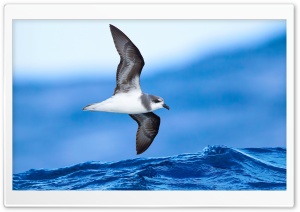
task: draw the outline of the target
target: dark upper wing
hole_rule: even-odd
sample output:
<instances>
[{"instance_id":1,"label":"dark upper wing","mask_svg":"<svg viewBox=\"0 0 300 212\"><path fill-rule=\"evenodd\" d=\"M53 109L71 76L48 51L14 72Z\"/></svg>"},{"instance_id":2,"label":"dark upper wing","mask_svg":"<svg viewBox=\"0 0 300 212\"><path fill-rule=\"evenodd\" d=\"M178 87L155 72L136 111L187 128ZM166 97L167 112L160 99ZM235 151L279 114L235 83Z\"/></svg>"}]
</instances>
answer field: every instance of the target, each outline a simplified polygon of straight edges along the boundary
<instances>
[{"instance_id":1,"label":"dark upper wing","mask_svg":"<svg viewBox=\"0 0 300 212\"><path fill-rule=\"evenodd\" d=\"M147 150L153 141L159 130L160 122L160 117L155 114L151 112L147 113L139 114L130 114L131 118L133 118L138 124L138 128L136 136L136 150L137 154L140 154Z\"/></svg>"},{"instance_id":2,"label":"dark upper wing","mask_svg":"<svg viewBox=\"0 0 300 212\"><path fill-rule=\"evenodd\" d=\"M142 69L144 65L144 60L139 50L125 34L113 25L110 25L110 28L114 42L117 50L120 56L120 62L117 69L116 79L117 83L114 93L115 94L119 92L127 92L132 89L140 89L140 76Z\"/></svg>"}]
</instances>

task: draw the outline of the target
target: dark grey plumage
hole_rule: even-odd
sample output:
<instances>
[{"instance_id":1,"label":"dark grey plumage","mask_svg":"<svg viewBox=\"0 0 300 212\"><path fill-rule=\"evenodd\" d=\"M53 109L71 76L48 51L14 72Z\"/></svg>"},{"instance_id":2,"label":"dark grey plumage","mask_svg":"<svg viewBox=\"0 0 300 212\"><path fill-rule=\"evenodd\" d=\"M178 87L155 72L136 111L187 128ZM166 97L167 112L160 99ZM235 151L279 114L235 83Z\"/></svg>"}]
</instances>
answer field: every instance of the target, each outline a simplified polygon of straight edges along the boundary
<instances>
[{"instance_id":1,"label":"dark grey plumage","mask_svg":"<svg viewBox=\"0 0 300 212\"><path fill-rule=\"evenodd\" d=\"M143 93L140 98L141 98L141 102L144 107L149 111L151 111L151 102L150 98L148 94L145 94Z\"/></svg>"},{"instance_id":2,"label":"dark grey plumage","mask_svg":"<svg viewBox=\"0 0 300 212\"><path fill-rule=\"evenodd\" d=\"M154 112L148 112L150 113L136 114L130 114L131 118L133 118L138 124L138 130L136 136L136 150L137 154L140 154L147 150L150 145L151 145L159 130L160 122L160 117L153 113Z\"/></svg>"},{"instance_id":3,"label":"dark grey plumage","mask_svg":"<svg viewBox=\"0 0 300 212\"><path fill-rule=\"evenodd\" d=\"M119 92L127 92L132 89L140 89L140 76L142 69L144 65L144 60L139 50L127 36L120 30L114 26L110 24L110 28L114 43L117 50L120 56L120 62L117 69L116 79L117 83L116 87L114 91L114 95Z\"/></svg>"}]
</instances>

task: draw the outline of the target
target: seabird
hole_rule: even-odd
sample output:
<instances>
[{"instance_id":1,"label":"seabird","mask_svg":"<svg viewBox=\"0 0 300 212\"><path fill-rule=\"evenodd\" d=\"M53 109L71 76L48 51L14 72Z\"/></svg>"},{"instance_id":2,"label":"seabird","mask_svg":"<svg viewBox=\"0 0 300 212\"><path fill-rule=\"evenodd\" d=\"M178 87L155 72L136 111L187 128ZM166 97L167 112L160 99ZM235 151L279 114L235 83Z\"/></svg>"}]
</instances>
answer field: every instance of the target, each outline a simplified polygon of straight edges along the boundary
<instances>
[{"instance_id":1,"label":"seabird","mask_svg":"<svg viewBox=\"0 0 300 212\"><path fill-rule=\"evenodd\" d=\"M153 113L152 111L162 108L171 109L164 103L164 99L158 96L143 93L140 86L140 75L145 62L139 50L127 36L123 32L113 25L110 25L110 29L115 46L120 56L120 62L117 69L116 78L116 85L113 96L99 103L94 103L86 106L82 110L89 111L96 111L122 113L129 114L130 117L138 123L138 129L136 135L136 153L140 154L146 151L153 141L159 131L160 121L160 117Z\"/></svg>"}]
</instances>

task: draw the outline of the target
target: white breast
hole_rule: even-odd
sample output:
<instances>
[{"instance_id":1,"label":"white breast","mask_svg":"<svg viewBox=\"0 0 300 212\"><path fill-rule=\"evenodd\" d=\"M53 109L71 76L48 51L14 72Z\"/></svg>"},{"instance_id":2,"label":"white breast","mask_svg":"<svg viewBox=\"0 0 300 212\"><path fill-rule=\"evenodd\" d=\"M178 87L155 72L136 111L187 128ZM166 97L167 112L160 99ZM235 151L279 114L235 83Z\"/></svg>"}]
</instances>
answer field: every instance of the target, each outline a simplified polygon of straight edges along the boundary
<instances>
[{"instance_id":1,"label":"white breast","mask_svg":"<svg viewBox=\"0 0 300 212\"><path fill-rule=\"evenodd\" d=\"M140 97L142 93L140 92L129 92L127 93L119 93L106 100L102 102L93 104L87 107L86 110L98 111L109 112L121 113L132 114L136 114L150 112L142 105Z\"/></svg>"}]
</instances>

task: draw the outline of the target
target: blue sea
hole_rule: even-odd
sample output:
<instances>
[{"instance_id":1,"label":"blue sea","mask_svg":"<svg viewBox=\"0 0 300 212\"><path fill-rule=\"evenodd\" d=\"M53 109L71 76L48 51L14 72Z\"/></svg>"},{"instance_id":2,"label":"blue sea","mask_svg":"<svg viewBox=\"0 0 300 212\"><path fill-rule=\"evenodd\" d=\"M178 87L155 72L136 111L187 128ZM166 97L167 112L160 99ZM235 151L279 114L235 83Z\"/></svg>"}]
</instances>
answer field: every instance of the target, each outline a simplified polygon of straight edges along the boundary
<instances>
[{"instance_id":1,"label":"blue sea","mask_svg":"<svg viewBox=\"0 0 300 212\"><path fill-rule=\"evenodd\" d=\"M113 162L90 161L63 168L53 169L34 169L13 175L13 189L16 190L286 190L286 148L243 148L238 149L221 146L215 146L207 146L200 152L176 155L176 156L148 158L138 158Z\"/></svg>"}]
</instances>

